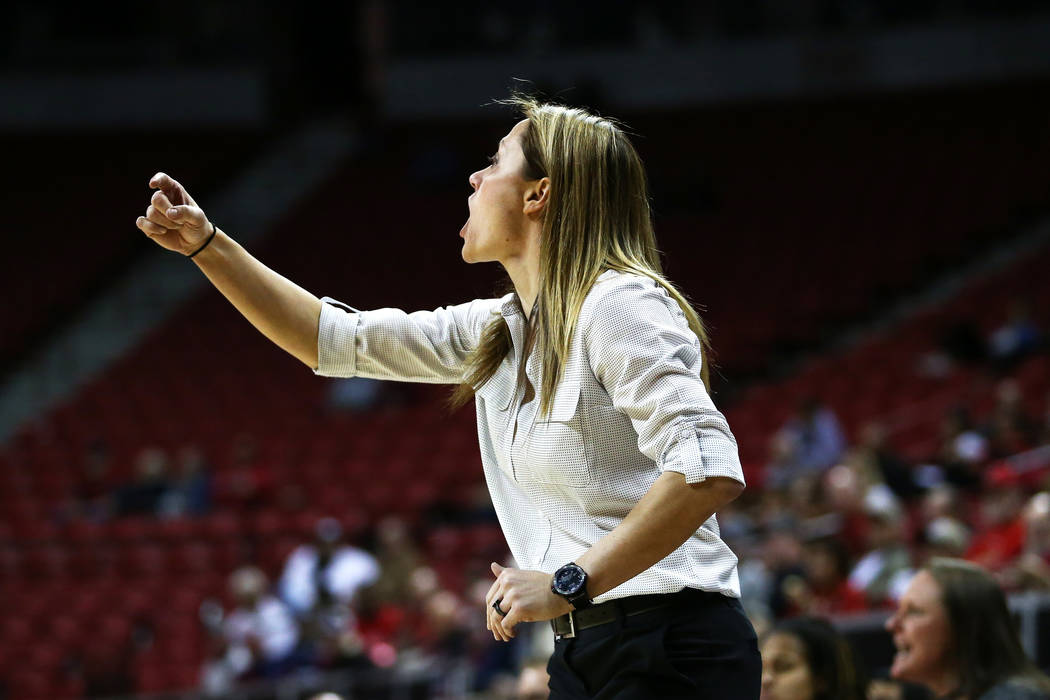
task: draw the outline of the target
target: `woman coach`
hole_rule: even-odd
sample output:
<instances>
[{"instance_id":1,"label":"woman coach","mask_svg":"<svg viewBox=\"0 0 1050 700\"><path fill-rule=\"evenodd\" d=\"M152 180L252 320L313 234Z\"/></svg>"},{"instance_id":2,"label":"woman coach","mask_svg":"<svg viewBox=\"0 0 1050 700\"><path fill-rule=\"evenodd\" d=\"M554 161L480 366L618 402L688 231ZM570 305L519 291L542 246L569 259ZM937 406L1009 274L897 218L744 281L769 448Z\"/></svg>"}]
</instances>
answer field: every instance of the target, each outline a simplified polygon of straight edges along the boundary
<instances>
[{"instance_id":1,"label":"woman coach","mask_svg":"<svg viewBox=\"0 0 1050 700\"><path fill-rule=\"evenodd\" d=\"M509 640L519 622L550 620L557 640L549 668L553 698L695 697L744 699L759 697L761 664L754 632L740 608L736 558L720 538L714 513L744 489L735 439L708 394L704 327L688 303L662 275L652 227L643 164L622 130L610 121L579 110L514 97L524 117L501 141L490 165L470 176L469 219L460 232L465 262L499 262L511 277L513 294L413 314L391 309L360 312L327 299L321 300L262 265L211 223L181 185L161 172L149 181L157 191L138 227L160 245L193 258L207 277L259 331L320 374L456 384L455 402L474 398L485 478L508 543L520 570L492 565L496 578L488 595L488 626L497 639Z\"/></svg>"}]
</instances>

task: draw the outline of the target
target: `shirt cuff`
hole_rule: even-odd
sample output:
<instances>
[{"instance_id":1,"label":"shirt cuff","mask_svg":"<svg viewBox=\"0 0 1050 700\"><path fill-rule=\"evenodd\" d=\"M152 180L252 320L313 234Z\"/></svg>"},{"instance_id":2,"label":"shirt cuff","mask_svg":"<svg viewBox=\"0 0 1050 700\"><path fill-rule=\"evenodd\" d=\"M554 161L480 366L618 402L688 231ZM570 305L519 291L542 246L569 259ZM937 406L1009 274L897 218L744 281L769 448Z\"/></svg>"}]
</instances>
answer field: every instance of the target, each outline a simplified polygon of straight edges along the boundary
<instances>
[{"instance_id":1,"label":"shirt cuff","mask_svg":"<svg viewBox=\"0 0 1050 700\"><path fill-rule=\"evenodd\" d=\"M660 467L661 471L673 471L683 474L687 483L699 483L711 477L728 477L746 486L738 456L736 444L720 434L716 436L699 436L694 426L684 425L675 428L671 444L664 454Z\"/></svg>"},{"instance_id":2,"label":"shirt cuff","mask_svg":"<svg viewBox=\"0 0 1050 700\"><path fill-rule=\"evenodd\" d=\"M318 368L313 371L316 375L328 377L351 377L356 375L356 339L361 313L329 297L323 297L319 321L318 338Z\"/></svg>"}]
</instances>

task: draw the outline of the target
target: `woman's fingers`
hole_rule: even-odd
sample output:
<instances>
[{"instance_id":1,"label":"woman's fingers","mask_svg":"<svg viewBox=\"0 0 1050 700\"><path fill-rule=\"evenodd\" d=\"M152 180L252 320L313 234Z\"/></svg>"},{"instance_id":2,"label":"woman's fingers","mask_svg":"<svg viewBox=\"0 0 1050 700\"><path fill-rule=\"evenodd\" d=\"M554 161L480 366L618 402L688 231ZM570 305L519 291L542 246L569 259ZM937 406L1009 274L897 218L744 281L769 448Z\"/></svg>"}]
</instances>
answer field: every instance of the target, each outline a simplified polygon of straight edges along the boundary
<instances>
[{"instance_id":1,"label":"woman's fingers","mask_svg":"<svg viewBox=\"0 0 1050 700\"><path fill-rule=\"evenodd\" d=\"M188 192L179 182L162 172L159 172L150 179L150 187L158 190L166 197L170 204L179 205L187 205L196 206L195 202ZM161 211L165 211L166 208L158 206Z\"/></svg>"},{"instance_id":2,"label":"woman's fingers","mask_svg":"<svg viewBox=\"0 0 1050 700\"><path fill-rule=\"evenodd\" d=\"M486 612L486 628L492 633L493 637L496 641L501 641L502 639L498 630L498 624L494 618L496 613L490 606Z\"/></svg>"},{"instance_id":3,"label":"woman's fingers","mask_svg":"<svg viewBox=\"0 0 1050 700\"><path fill-rule=\"evenodd\" d=\"M151 204L146 211L145 218L149 221L157 225L167 229L177 229L179 225L172 221L153 205Z\"/></svg>"},{"instance_id":4,"label":"woman's fingers","mask_svg":"<svg viewBox=\"0 0 1050 700\"><path fill-rule=\"evenodd\" d=\"M173 206L171 201L163 191L159 190L153 194L151 198L151 204L159 211L166 212Z\"/></svg>"},{"instance_id":5,"label":"woman's fingers","mask_svg":"<svg viewBox=\"0 0 1050 700\"><path fill-rule=\"evenodd\" d=\"M150 221L144 217L139 217L136 221L137 227L149 236L161 236L169 231L165 228Z\"/></svg>"},{"instance_id":6,"label":"woman's fingers","mask_svg":"<svg viewBox=\"0 0 1050 700\"><path fill-rule=\"evenodd\" d=\"M515 575L519 570L501 566L494 562L490 565L492 572L496 577L486 596L486 615L487 627L498 641L510 641L514 636L513 628L504 625L505 618L509 616L514 604L516 580ZM497 602L504 614L501 614L494 609Z\"/></svg>"},{"instance_id":7,"label":"woman's fingers","mask_svg":"<svg viewBox=\"0 0 1050 700\"><path fill-rule=\"evenodd\" d=\"M496 614L492 606L494 602L501 594L499 583L498 579L491 586L486 596L486 600L485 604L487 609L486 616L486 621L487 627L490 631L494 631L492 624L493 615Z\"/></svg>"},{"instance_id":8,"label":"woman's fingers","mask_svg":"<svg viewBox=\"0 0 1050 700\"><path fill-rule=\"evenodd\" d=\"M494 637L498 641L509 641L513 635L509 634L502 624L502 616L490 605L488 612L489 625Z\"/></svg>"},{"instance_id":9,"label":"woman's fingers","mask_svg":"<svg viewBox=\"0 0 1050 700\"><path fill-rule=\"evenodd\" d=\"M171 230L155 224L144 216L135 219L135 225L144 233L151 238L162 238L173 232ZM161 243L166 248L173 250L171 241L166 241Z\"/></svg>"},{"instance_id":10,"label":"woman's fingers","mask_svg":"<svg viewBox=\"0 0 1050 700\"><path fill-rule=\"evenodd\" d=\"M486 628L493 633L494 638L498 641L509 641L509 637L502 625L502 616L496 611L494 606L496 601L500 601L501 608L506 612L505 594L499 578L491 586L486 596Z\"/></svg>"},{"instance_id":11,"label":"woman's fingers","mask_svg":"<svg viewBox=\"0 0 1050 700\"><path fill-rule=\"evenodd\" d=\"M150 187L157 189L157 188L161 189L179 187L178 183L171 178L166 173L158 172L151 178L149 183Z\"/></svg>"}]
</instances>

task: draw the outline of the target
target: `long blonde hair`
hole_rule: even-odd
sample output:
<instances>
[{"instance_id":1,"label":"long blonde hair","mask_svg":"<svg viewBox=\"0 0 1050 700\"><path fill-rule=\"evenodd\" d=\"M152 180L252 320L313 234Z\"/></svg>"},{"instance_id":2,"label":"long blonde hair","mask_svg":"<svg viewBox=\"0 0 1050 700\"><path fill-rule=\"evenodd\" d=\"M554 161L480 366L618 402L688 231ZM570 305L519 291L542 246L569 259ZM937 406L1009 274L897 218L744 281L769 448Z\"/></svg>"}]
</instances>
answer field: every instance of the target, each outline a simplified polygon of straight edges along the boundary
<instances>
[{"instance_id":1,"label":"long blonde hair","mask_svg":"<svg viewBox=\"0 0 1050 700\"><path fill-rule=\"evenodd\" d=\"M658 282L681 307L702 348L701 379L710 391L708 361L711 346L703 322L684 296L663 275L653 229L646 176L640 157L618 124L580 109L540 102L530 97L515 95L501 103L516 107L528 121L521 142L526 163L522 176L528 180L550 177L550 196L542 221L539 290L535 301L536 339L542 353L543 380L539 391L541 416L548 413L570 349L572 337L584 300L599 275L609 269L646 276ZM469 357L463 383L457 387L450 400L453 407L463 405L494 374L513 346L505 320L498 315L483 331L476 348Z\"/></svg>"}]
</instances>

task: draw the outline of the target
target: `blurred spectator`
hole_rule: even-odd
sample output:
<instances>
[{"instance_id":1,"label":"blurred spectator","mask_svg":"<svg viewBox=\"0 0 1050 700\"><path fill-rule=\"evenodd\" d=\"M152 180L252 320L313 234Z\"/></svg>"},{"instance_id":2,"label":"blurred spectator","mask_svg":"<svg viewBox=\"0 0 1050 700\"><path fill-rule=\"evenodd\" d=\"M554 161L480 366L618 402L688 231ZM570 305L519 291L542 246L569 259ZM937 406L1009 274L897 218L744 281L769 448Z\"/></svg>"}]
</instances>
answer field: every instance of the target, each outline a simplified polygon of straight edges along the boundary
<instances>
[{"instance_id":1,"label":"blurred spectator","mask_svg":"<svg viewBox=\"0 0 1050 700\"><path fill-rule=\"evenodd\" d=\"M112 496L111 471L112 461L108 445L99 439L89 445L84 455L81 467L72 488L72 498L69 508L69 515L98 521L106 519L111 516L115 504Z\"/></svg>"},{"instance_id":2,"label":"blurred spectator","mask_svg":"<svg viewBox=\"0 0 1050 700\"><path fill-rule=\"evenodd\" d=\"M282 598L299 616L309 615L317 606L324 606L334 602L350 604L356 594L361 588L372 584L379 578L380 570L377 561L371 554L343 542L343 530L341 524L333 518L323 518L316 524L314 543L298 546L288 558L279 582L279 591Z\"/></svg>"},{"instance_id":3,"label":"blurred spectator","mask_svg":"<svg viewBox=\"0 0 1050 700\"><path fill-rule=\"evenodd\" d=\"M845 447L845 439L837 418L830 408L823 406L815 398L809 398L800 403L797 415L786 423L774 445L773 485L788 483L802 475L820 473L834 465L842 454Z\"/></svg>"},{"instance_id":4,"label":"blurred spectator","mask_svg":"<svg viewBox=\"0 0 1050 700\"><path fill-rule=\"evenodd\" d=\"M1008 370L1017 364L1020 360L1039 349L1042 341L1042 333L1035 321L1032 319L1029 304L1024 300L1015 298L1010 307L1007 321L992 333L988 342L990 358L996 367L1002 370Z\"/></svg>"},{"instance_id":5,"label":"blurred spectator","mask_svg":"<svg viewBox=\"0 0 1050 700\"><path fill-rule=\"evenodd\" d=\"M768 581L763 587L760 583L753 588L756 592L768 590L768 610L776 618L791 614L793 602L788 594L794 590L797 581L804 579L805 573L803 566L802 545L797 536L791 530L769 530L763 550L763 565ZM747 607L752 610L756 605L752 604ZM751 575L757 578L758 571Z\"/></svg>"},{"instance_id":6,"label":"blurred spectator","mask_svg":"<svg viewBox=\"0 0 1050 700\"><path fill-rule=\"evenodd\" d=\"M275 482L272 472L261 460L257 443L254 437L245 433L236 437L232 446L232 466L219 476L215 485L216 500L227 506L241 510L257 509L270 503L274 498Z\"/></svg>"},{"instance_id":7,"label":"blurred spectator","mask_svg":"<svg viewBox=\"0 0 1050 700\"><path fill-rule=\"evenodd\" d=\"M850 561L848 553L842 543L834 537L826 537L807 542L803 549L804 579L788 579L784 583L786 596L791 603L793 615L806 615L827 616L862 611L868 606L863 592L854 587L848 580Z\"/></svg>"},{"instance_id":8,"label":"blurred spectator","mask_svg":"<svg viewBox=\"0 0 1050 700\"><path fill-rule=\"evenodd\" d=\"M359 590L376 582L380 572L377 562L369 553L344 543L342 525L333 518L323 518L316 524L314 543L300 546L293 551L286 562L279 584L279 593L301 622L306 652L315 663L329 667L345 667L368 666L365 644L358 630L357 617L352 606Z\"/></svg>"},{"instance_id":9,"label":"blurred spectator","mask_svg":"<svg viewBox=\"0 0 1050 700\"><path fill-rule=\"evenodd\" d=\"M547 671L547 658L533 658L524 663L518 676L515 691L515 700L544 700L549 697L549 675Z\"/></svg>"},{"instance_id":10,"label":"blurred spectator","mask_svg":"<svg viewBox=\"0 0 1050 700\"><path fill-rule=\"evenodd\" d=\"M452 686L465 685L465 680L470 674L468 649L472 631L476 631L478 627L484 628L483 622L472 613L476 611L467 608L453 592L439 588L424 599L422 609L422 617L416 630L415 647L409 651L410 658L414 657L414 664L426 669L438 671L442 677L442 683Z\"/></svg>"},{"instance_id":11,"label":"blurred spectator","mask_svg":"<svg viewBox=\"0 0 1050 700\"><path fill-rule=\"evenodd\" d=\"M897 650L890 671L892 678L925 685L941 698L1036 700L1050 697L1050 682L1025 655L1001 590L992 576L976 565L959 560L938 559L925 566L911 581L895 614L885 623Z\"/></svg>"},{"instance_id":12,"label":"blurred spectator","mask_svg":"<svg viewBox=\"0 0 1050 700\"><path fill-rule=\"evenodd\" d=\"M970 530L963 518L964 510L958 489L948 483L940 483L930 488L922 498L915 525L917 536L915 555L915 564L919 565L936 556L962 557L970 544Z\"/></svg>"},{"instance_id":13,"label":"blurred spectator","mask_svg":"<svg viewBox=\"0 0 1050 700\"><path fill-rule=\"evenodd\" d=\"M790 533L795 530L795 521L786 510L782 492L770 490L760 491L745 493L734 503L736 516L730 518L730 530L737 532L728 540L733 543L729 545L739 557L738 570L742 605L756 629L764 629L772 618L773 594L776 587L774 579L786 560L791 559L797 566L800 558L800 546L797 539L792 539L794 555L786 554L776 539L776 532ZM719 520L721 525L723 515L720 511ZM795 574L802 573L798 565Z\"/></svg>"},{"instance_id":14,"label":"blurred spectator","mask_svg":"<svg viewBox=\"0 0 1050 700\"><path fill-rule=\"evenodd\" d=\"M376 560L379 569L378 578L365 592L370 604L380 605L405 601L410 596L410 575L422 564L422 558L411 536L408 526L402 518L395 516L387 516L380 521L377 528Z\"/></svg>"},{"instance_id":15,"label":"blurred spectator","mask_svg":"<svg viewBox=\"0 0 1050 700\"><path fill-rule=\"evenodd\" d=\"M962 407L956 407L946 415L942 424L942 443L939 458L944 469L946 479L951 483L965 489L975 489L980 483L980 466L988 457L988 440L973 427L968 411Z\"/></svg>"},{"instance_id":16,"label":"blurred spectator","mask_svg":"<svg viewBox=\"0 0 1050 700\"><path fill-rule=\"evenodd\" d=\"M178 456L179 473L170 486L170 490L166 493L160 507L162 514L171 517L204 515L211 510L211 473L203 453L197 447L187 446L181 449Z\"/></svg>"},{"instance_id":17,"label":"blurred spectator","mask_svg":"<svg viewBox=\"0 0 1050 700\"><path fill-rule=\"evenodd\" d=\"M772 489L782 489L788 486L798 470L796 463L796 442L793 436L783 429L773 434L769 441L769 458L764 471L764 487Z\"/></svg>"},{"instance_id":18,"label":"blurred spectator","mask_svg":"<svg viewBox=\"0 0 1050 700\"><path fill-rule=\"evenodd\" d=\"M963 506L958 489L948 483L942 483L930 488L923 497L921 504L921 515L924 522L928 523L938 518L945 517L960 521L963 519Z\"/></svg>"},{"instance_id":19,"label":"blurred spectator","mask_svg":"<svg viewBox=\"0 0 1050 700\"><path fill-rule=\"evenodd\" d=\"M1025 506L1023 516L1026 532L1022 556L1003 573L1004 586L1020 589L1050 591L1050 492L1041 492L1034 495Z\"/></svg>"},{"instance_id":20,"label":"blurred spectator","mask_svg":"<svg viewBox=\"0 0 1050 700\"><path fill-rule=\"evenodd\" d=\"M1001 464L989 470L985 479L985 491L980 502L980 522L965 558L989 569L998 570L1014 560L1021 553L1025 537L1025 524L1022 515L1024 496L1019 477L1009 465Z\"/></svg>"},{"instance_id":21,"label":"blurred spectator","mask_svg":"<svg viewBox=\"0 0 1050 700\"><path fill-rule=\"evenodd\" d=\"M863 592L868 604L872 606L882 606L895 599L902 593L906 580L910 578L911 557L905 540L903 511L890 490L883 484L869 489L865 499L865 508L870 520L868 531L868 552L857 561L849 576L849 583L853 588Z\"/></svg>"},{"instance_id":22,"label":"blurred spectator","mask_svg":"<svg viewBox=\"0 0 1050 700\"><path fill-rule=\"evenodd\" d=\"M959 521L949 516L941 516L933 520L928 524L923 532L923 536L926 546L925 559L936 557L946 557L957 558L962 557L969 547L970 533L967 527Z\"/></svg>"},{"instance_id":23,"label":"blurred spectator","mask_svg":"<svg viewBox=\"0 0 1050 700\"><path fill-rule=\"evenodd\" d=\"M991 458L1002 458L1023 452L1036 446L1038 438L1038 425L1025 409L1019 384L1014 379L1005 379L998 384L996 392L996 403L988 420L984 432L989 441Z\"/></svg>"},{"instance_id":24,"label":"blurred spectator","mask_svg":"<svg viewBox=\"0 0 1050 700\"><path fill-rule=\"evenodd\" d=\"M847 459L849 463L855 465L867 474L867 482L882 481L901 499L908 501L922 493L913 478L910 464L894 451L888 442L885 426L877 422L870 422L862 428L860 442Z\"/></svg>"},{"instance_id":25,"label":"blurred spectator","mask_svg":"<svg viewBox=\"0 0 1050 700\"><path fill-rule=\"evenodd\" d=\"M824 524L820 527L814 528L815 519L811 519L808 523L804 523L807 539L835 535L844 546L849 555L855 556L867 550L868 532L870 521L865 499L866 485L856 469L848 465L839 465L826 472L822 485L824 498L828 511L821 520Z\"/></svg>"},{"instance_id":26,"label":"blurred spectator","mask_svg":"<svg viewBox=\"0 0 1050 700\"><path fill-rule=\"evenodd\" d=\"M764 636L761 647L762 663L761 700L864 700L866 680L847 641L825 620L811 617L802 617L783 622Z\"/></svg>"},{"instance_id":27,"label":"blurred spectator","mask_svg":"<svg viewBox=\"0 0 1050 700\"><path fill-rule=\"evenodd\" d=\"M146 448L138 454L135 464L135 480L121 487L117 492L115 502L115 511L117 516L144 515L157 515L162 501L170 487L168 480L168 458L165 452L159 448Z\"/></svg>"},{"instance_id":28,"label":"blurred spectator","mask_svg":"<svg viewBox=\"0 0 1050 700\"><path fill-rule=\"evenodd\" d=\"M292 613L284 603L267 592L268 582L262 571L254 567L241 567L230 576L229 589L236 606L221 623L223 647L218 658L208 663L204 673L212 688L221 688L235 679L249 677L277 677L290 670L294 663L294 652L300 636Z\"/></svg>"}]
</instances>

